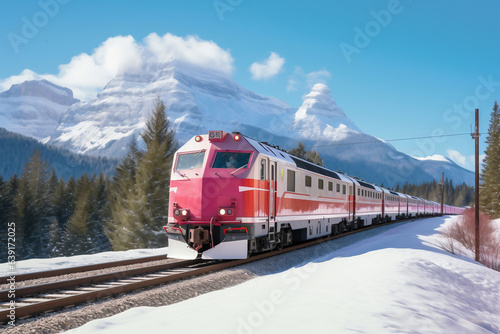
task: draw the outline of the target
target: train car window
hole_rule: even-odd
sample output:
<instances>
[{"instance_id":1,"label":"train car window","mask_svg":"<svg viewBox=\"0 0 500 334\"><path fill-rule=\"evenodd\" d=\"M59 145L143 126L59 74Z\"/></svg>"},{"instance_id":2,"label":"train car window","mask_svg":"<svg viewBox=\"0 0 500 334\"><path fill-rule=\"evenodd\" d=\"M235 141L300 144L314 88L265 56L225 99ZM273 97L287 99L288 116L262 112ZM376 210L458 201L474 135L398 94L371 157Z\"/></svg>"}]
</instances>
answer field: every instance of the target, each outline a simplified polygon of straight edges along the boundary
<instances>
[{"instance_id":1,"label":"train car window","mask_svg":"<svg viewBox=\"0 0 500 334\"><path fill-rule=\"evenodd\" d=\"M328 189L329 191L333 191L333 183L332 182L328 182Z\"/></svg>"},{"instance_id":2,"label":"train car window","mask_svg":"<svg viewBox=\"0 0 500 334\"><path fill-rule=\"evenodd\" d=\"M352 192L353 194L352 187L353 186L349 186L349 195L352 196L353 195Z\"/></svg>"},{"instance_id":3,"label":"train car window","mask_svg":"<svg viewBox=\"0 0 500 334\"><path fill-rule=\"evenodd\" d=\"M205 150L200 152L183 154L179 154L177 160L176 166L175 169L178 170L182 170L197 169L202 167L203 165L205 154Z\"/></svg>"},{"instance_id":4,"label":"train car window","mask_svg":"<svg viewBox=\"0 0 500 334\"><path fill-rule=\"evenodd\" d=\"M336 186L336 190L339 194L340 192L340 184L337 183Z\"/></svg>"},{"instance_id":5,"label":"train car window","mask_svg":"<svg viewBox=\"0 0 500 334\"><path fill-rule=\"evenodd\" d=\"M346 185L343 185L343 193L345 196L346 192Z\"/></svg>"},{"instance_id":6,"label":"train car window","mask_svg":"<svg viewBox=\"0 0 500 334\"><path fill-rule=\"evenodd\" d=\"M273 163L271 166L271 180L274 181L275 179L275 171L274 167L275 167Z\"/></svg>"},{"instance_id":7,"label":"train car window","mask_svg":"<svg viewBox=\"0 0 500 334\"><path fill-rule=\"evenodd\" d=\"M291 170L287 170L287 191L294 192L295 192L295 171Z\"/></svg>"},{"instance_id":8,"label":"train car window","mask_svg":"<svg viewBox=\"0 0 500 334\"><path fill-rule=\"evenodd\" d=\"M260 178L260 180L266 180L266 162L263 158L261 161Z\"/></svg>"},{"instance_id":9,"label":"train car window","mask_svg":"<svg viewBox=\"0 0 500 334\"><path fill-rule=\"evenodd\" d=\"M318 179L318 189L324 189L324 181L322 179Z\"/></svg>"},{"instance_id":10,"label":"train car window","mask_svg":"<svg viewBox=\"0 0 500 334\"><path fill-rule=\"evenodd\" d=\"M221 151L216 153L216 156L212 168L243 168L248 167L249 160L252 153L233 152Z\"/></svg>"},{"instance_id":11,"label":"train car window","mask_svg":"<svg viewBox=\"0 0 500 334\"><path fill-rule=\"evenodd\" d=\"M311 176L306 175L305 178L305 186L307 187L311 187L312 183L312 179Z\"/></svg>"},{"instance_id":12,"label":"train car window","mask_svg":"<svg viewBox=\"0 0 500 334\"><path fill-rule=\"evenodd\" d=\"M358 194L356 195L360 196L360 189L358 187Z\"/></svg>"}]
</instances>

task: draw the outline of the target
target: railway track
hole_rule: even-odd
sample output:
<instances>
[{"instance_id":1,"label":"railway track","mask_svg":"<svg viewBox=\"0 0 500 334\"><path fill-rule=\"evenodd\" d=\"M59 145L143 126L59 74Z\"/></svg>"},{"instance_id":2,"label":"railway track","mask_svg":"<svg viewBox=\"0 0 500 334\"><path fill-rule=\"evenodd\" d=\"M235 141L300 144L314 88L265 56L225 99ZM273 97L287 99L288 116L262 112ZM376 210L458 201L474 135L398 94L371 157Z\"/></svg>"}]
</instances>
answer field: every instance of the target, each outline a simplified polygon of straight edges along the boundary
<instances>
[{"instance_id":1,"label":"railway track","mask_svg":"<svg viewBox=\"0 0 500 334\"><path fill-rule=\"evenodd\" d=\"M248 259L227 261L208 261L196 260L182 261L140 268L129 269L87 277L65 280L49 283L23 287L15 290L15 319L21 319L31 317L43 313L53 312L66 307L123 294L137 290L168 283L217 271L286 253L378 227L397 223L402 221L393 221L393 222L365 227L360 229L291 246L286 248L252 256ZM9 290L0 290L0 324L5 324L10 320L11 308L11 300L9 300ZM104 264L106 268L110 268L109 264ZM78 268L88 268L92 266L86 266ZM70 268L75 272L75 268Z\"/></svg>"},{"instance_id":2,"label":"railway track","mask_svg":"<svg viewBox=\"0 0 500 334\"><path fill-rule=\"evenodd\" d=\"M157 255L153 256L108 262L104 263L81 266L65 268L47 271L29 273L16 275L16 282L17 282L35 279L52 277L89 271L104 269L141 263L157 261L166 259L168 257L165 255ZM0 284L8 284L8 280L10 276L2 276L0 279Z\"/></svg>"}]
</instances>

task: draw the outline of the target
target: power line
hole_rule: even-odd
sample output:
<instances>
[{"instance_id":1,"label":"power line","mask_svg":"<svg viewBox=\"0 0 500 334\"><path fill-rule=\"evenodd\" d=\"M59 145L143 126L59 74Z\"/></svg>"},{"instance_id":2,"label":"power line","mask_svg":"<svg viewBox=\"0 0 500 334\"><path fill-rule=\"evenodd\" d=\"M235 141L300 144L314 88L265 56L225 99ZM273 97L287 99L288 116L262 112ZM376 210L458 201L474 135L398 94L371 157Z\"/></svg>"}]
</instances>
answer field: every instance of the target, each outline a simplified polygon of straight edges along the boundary
<instances>
[{"instance_id":1,"label":"power line","mask_svg":"<svg viewBox=\"0 0 500 334\"><path fill-rule=\"evenodd\" d=\"M343 145L353 145L362 144L375 143L386 142L401 141L410 140L423 139L434 138L447 137L458 136L471 135L471 133L458 133L456 134L440 135L416 137L402 138L383 140L383 139L368 141L361 142L343 143L335 143L320 145L314 145L314 147L332 146ZM484 133L480 133L480 135L482 134L486 134Z\"/></svg>"}]
</instances>

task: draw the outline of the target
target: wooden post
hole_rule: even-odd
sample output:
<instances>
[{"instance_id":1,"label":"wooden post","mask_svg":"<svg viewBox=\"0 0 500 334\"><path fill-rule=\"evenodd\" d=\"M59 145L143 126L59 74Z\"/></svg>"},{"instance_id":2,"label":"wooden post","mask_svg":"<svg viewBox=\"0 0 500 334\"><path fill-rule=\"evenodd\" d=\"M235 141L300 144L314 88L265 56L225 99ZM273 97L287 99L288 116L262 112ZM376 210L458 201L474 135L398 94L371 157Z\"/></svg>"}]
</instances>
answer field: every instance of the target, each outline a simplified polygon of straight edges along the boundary
<instances>
[{"instance_id":1,"label":"wooden post","mask_svg":"<svg viewBox=\"0 0 500 334\"><path fill-rule=\"evenodd\" d=\"M440 185L441 187L441 216L443 216L444 212L444 172L442 172L442 180Z\"/></svg>"},{"instance_id":2,"label":"wooden post","mask_svg":"<svg viewBox=\"0 0 500 334\"><path fill-rule=\"evenodd\" d=\"M480 174L479 167L479 109L475 109L475 170L475 260L479 262L480 256L480 236L479 215L479 172Z\"/></svg>"}]
</instances>

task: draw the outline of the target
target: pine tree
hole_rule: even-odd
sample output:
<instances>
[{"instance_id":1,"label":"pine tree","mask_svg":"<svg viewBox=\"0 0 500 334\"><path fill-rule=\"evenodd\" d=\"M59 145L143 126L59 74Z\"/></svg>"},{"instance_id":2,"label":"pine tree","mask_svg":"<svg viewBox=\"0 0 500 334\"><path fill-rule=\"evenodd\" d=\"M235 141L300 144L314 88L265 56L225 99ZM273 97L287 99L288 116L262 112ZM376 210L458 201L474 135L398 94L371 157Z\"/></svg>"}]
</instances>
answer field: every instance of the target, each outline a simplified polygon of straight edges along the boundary
<instances>
[{"instance_id":1,"label":"pine tree","mask_svg":"<svg viewBox=\"0 0 500 334\"><path fill-rule=\"evenodd\" d=\"M137 177L138 203L141 208L142 214L141 221L142 229L139 233L139 237L144 246L149 247L159 247L166 246L167 242L166 236L163 232L163 226L166 224L168 216L168 206L170 175L175 144L174 133L165 112L165 106L162 101L158 99L153 112L151 116L146 123L146 129L141 136L146 145L146 149L138 165Z\"/></svg>"},{"instance_id":2,"label":"pine tree","mask_svg":"<svg viewBox=\"0 0 500 334\"><path fill-rule=\"evenodd\" d=\"M491 115L486 142L488 146L485 152L485 157L483 161L482 175L482 183L480 189L480 194L481 208L492 217L496 218L500 217L500 109L496 100Z\"/></svg>"},{"instance_id":3,"label":"pine tree","mask_svg":"<svg viewBox=\"0 0 500 334\"><path fill-rule=\"evenodd\" d=\"M301 142L299 142L297 147L293 148L292 149L287 151L290 154L305 160L324 167L324 163L318 152L313 150L314 151L308 150L306 151L304 144Z\"/></svg>"},{"instance_id":4,"label":"pine tree","mask_svg":"<svg viewBox=\"0 0 500 334\"><path fill-rule=\"evenodd\" d=\"M2 231L2 235L0 237L0 249L7 249L8 237L8 231L9 225L7 224L14 222L15 217L14 212L15 214L14 198L18 190L19 179L15 173L8 182L4 182L0 175L1 182L0 180L0 231ZM6 262L8 254L7 252L3 252L0 256L0 262Z\"/></svg>"},{"instance_id":5,"label":"pine tree","mask_svg":"<svg viewBox=\"0 0 500 334\"><path fill-rule=\"evenodd\" d=\"M89 196L90 198L90 182L86 173L77 181L77 199L74 212L67 225L65 236L66 250L69 255L85 254L90 253L91 247L91 243L87 227L88 217L90 213Z\"/></svg>"},{"instance_id":6,"label":"pine tree","mask_svg":"<svg viewBox=\"0 0 500 334\"><path fill-rule=\"evenodd\" d=\"M304 144L301 142L299 142L297 147L293 148L289 150L288 151L289 154L304 159L306 159L306 152Z\"/></svg>"},{"instance_id":7,"label":"pine tree","mask_svg":"<svg viewBox=\"0 0 500 334\"><path fill-rule=\"evenodd\" d=\"M8 229L10 221L10 217L12 204L12 201L9 195L9 191L7 182L4 182L2 177L0 175L0 238L0 249L4 250L0 256L0 262L6 262L8 253L7 254L8 244Z\"/></svg>"},{"instance_id":8,"label":"pine tree","mask_svg":"<svg viewBox=\"0 0 500 334\"><path fill-rule=\"evenodd\" d=\"M170 122L166 116L164 103L158 100L151 116L146 123L146 128L142 135L147 150L143 153L138 150L135 141L131 144L128 153L116 170L116 175L111 186L110 218L106 225L106 233L114 250L122 250L143 247L159 247L166 246L167 242L166 236L163 232L162 226L166 223L168 214L168 202L170 174L173 153L175 149L174 132L170 128Z\"/></svg>"},{"instance_id":9,"label":"pine tree","mask_svg":"<svg viewBox=\"0 0 500 334\"><path fill-rule=\"evenodd\" d=\"M91 188L89 196L90 213L89 213L87 225L89 238L91 239L91 246L92 244L91 252L93 253L111 250L111 246L107 237L104 232L104 222L109 219L110 214L109 212L108 191L107 184L109 184L102 173L98 178L92 178L91 184Z\"/></svg>"},{"instance_id":10,"label":"pine tree","mask_svg":"<svg viewBox=\"0 0 500 334\"><path fill-rule=\"evenodd\" d=\"M136 181L137 165L143 154L138 150L136 141L134 139L130 145L127 154L120 164L116 167L115 174L110 189L109 202L110 200L110 215L105 226L105 232L112 246L113 250L126 250L136 247L136 231L143 228L137 224L139 220L134 209L137 197Z\"/></svg>"},{"instance_id":11,"label":"pine tree","mask_svg":"<svg viewBox=\"0 0 500 334\"><path fill-rule=\"evenodd\" d=\"M67 225L70 218L73 214L76 201L76 182L72 176L66 184L62 179L59 180L56 188L51 197L51 202L54 209L53 218L49 227L50 231L49 244L50 256L60 256L69 255L69 250L67 249L68 243L66 235Z\"/></svg>"},{"instance_id":12,"label":"pine tree","mask_svg":"<svg viewBox=\"0 0 500 334\"><path fill-rule=\"evenodd\" d=\"M19 258L42 257L46 256L43 251L43 240L48 234L49 230L45 228L46 218L48 212L47 208L48 200L48 165L40 159L40 152L36 151L24 169L18 185L18 190L14 199L15 208L14 219L16 223L16 239Z\"/></svg>"}]
</instances>

